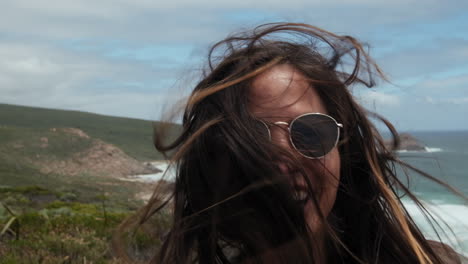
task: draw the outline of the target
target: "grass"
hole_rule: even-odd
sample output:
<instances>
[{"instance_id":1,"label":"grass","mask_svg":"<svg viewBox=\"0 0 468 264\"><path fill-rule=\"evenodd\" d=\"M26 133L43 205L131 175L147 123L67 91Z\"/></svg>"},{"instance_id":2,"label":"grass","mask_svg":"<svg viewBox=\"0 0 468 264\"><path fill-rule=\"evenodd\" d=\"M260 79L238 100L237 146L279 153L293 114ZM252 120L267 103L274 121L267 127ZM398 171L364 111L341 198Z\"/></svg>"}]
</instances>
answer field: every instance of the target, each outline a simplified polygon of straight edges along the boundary
<instances>
[{"instance_id":1,"label":"grass","mask_svg":"<svg viewBox=\"0 0 468 264\"><path fill-rule=\"evenodd\" d=\"M9 160L14 159L20 161L26 158L33 159L40 157L51 159L64 159L68 158L74 154L85 150L92 146L92 140L88 138L84 138L77 136L72 136L64 132L54 132L49 129L37 129L17 127L4 126L0 128L0 143L2 147L0 151L7 154Z\"/></svg>"},{"instance_id":2,"label":"grass","mask_svg":"<svg viewBox=\"0 0 468 264\"><path fill-rule=\"evenodd\" d=\"M9 263L122 263L110 248L110 241L117 227L124 219L133 214L134 210L114 203L105 197L99 197L95 200L89 202L60 200L62 193L37 186L25 186L13 188L0 188L0 231L12 217L16 218L15 226L10 226L8 231L0 235L0 264ZM162 235L168 228L170 224L170 217L168 212L164 212L155 218L150 225L145 227L153 232L139 230L129 244L129 250L137 260L147 260L160 244ZM50 201L34 202L35 197L42 195L52 195L57 198ZM82 200L80 196L76 200Z\"/></svg>"}]
</instances>

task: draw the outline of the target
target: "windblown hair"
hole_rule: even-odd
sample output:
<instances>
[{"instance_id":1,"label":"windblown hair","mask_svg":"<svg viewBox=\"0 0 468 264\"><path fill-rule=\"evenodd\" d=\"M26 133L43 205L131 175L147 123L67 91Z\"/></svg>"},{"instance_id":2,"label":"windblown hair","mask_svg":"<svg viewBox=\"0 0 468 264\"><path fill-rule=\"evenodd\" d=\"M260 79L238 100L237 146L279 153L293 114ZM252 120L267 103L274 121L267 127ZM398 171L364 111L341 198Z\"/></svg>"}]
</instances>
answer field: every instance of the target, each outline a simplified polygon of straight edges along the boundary
<instances>
[{"instance_id":1,"label":"windblown hair","mask_svg":"<svg viewBox=\"0 0 468 264\"><path fill-rule=\"evenodd\" d=\"M428 241L403 206L400 198L401 194L409 196L425 213L429 213L396 174L395 166L405 166L456 192L449 186L399 160L394 151L399 145L398 135L392 125L384 119L366 110L355 101L349 90L354 85L374 86L377 79L385 79L384 75L365 50L366 46L349 36L340 36L306 24L279 23L262 25L252 31L231 36L215 44L210 50L207 69L186 103L181 135L169 144L163 144L162 131L155 134L155 146L159 151L171 153L171 161L176 170L175 186L171 198L163 202L154 197L142 211L141 219L146 219L168 204L173 206L173 223L161 247L152 259L150 263L318 263L366 263L459 263L458 256L446 245ZM255 77L276 65L288 64L303 74L318 93L329 114L344 125L338 146L341 162L340 180L335 203L329 215L325 216L320 213L326 248L325 255L314 245L318 243L305 222L303 209L294 201L296 195L275 161L281 160L300 171L310 188L310 182L299 160L261 136L255 125L255 117L248 110L249 90ZM380 119L390 130L394 138L392 146L386 145L376 128L369 120L369 116ZM310 193L317 208L319 203L311 188Z\"/></svg>"}]
</instances>

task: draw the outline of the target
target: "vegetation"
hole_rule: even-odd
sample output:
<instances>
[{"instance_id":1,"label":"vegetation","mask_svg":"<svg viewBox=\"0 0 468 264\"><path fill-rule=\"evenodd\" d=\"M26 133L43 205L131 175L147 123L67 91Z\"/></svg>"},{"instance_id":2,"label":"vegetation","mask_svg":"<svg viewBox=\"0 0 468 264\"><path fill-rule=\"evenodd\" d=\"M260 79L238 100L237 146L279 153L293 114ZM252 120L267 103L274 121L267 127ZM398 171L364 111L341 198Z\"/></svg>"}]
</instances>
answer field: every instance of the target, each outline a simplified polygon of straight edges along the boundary
<instances>
[{"instance_id":1,"label":"vegetation","mask_svg":"<svg viewBox=\"0 0 468 264\"><path fill-rule=\"evenodd\" d=\"M110 248L109 242L117 227L122 221L136 212L144 203L140 198L141 192L150 192L153 186L138 182L124 181L112 175L101 175L85 172L70 174L47 169L48 164L65 164L75 156L90 149L97 140L114 145L131 157L141 162L162 159L161 155L155 151L152 145L152 122L141 120L105 116L81 112L44 109L0 104L0 264L7 263L121 263ZM146 260L159 244L162 236L170 223L169 212L163 212L150 222L151 228L147 226L128 237L129 252L137 259ZM65 131L68 129L78 129L84 132L85 136L76 135ZM172 125L173 133L177 132L178 126Z\"/></svg>"},{"instance_id":2,"label":"vegetation","mask_svg":"<svg viewBox=\"0 0 468 264\"><path fill-rule=\"evenodd\" d=\"M104 196L96 198L96 202L87 203L76 201L64 201L57 197L66 197L65 193L53 191L36 186L14 188L4 188L0 189L0 253L0 263L124 263L116 258L109 245L116 228L126 218L134 213L134 209L117 206ZM136 259L146 260L161 243L161 232L144 232L140 229L131 239L131 252ZM154 220L151 230L166 230L170 222L168 213L163 213ZM45 195L52 195L58 199L46 201L39 199ZM78 196L76 200L82 200Z\"/></svg>"}]
</instances>

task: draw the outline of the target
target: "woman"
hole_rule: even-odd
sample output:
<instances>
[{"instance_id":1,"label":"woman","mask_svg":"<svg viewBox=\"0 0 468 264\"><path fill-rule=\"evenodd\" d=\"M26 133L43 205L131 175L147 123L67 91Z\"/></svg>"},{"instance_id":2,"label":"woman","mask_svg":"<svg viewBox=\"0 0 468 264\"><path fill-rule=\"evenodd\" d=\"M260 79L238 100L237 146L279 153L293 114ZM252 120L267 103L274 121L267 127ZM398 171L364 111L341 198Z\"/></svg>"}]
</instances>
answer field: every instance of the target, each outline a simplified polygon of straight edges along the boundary
<instances>
[{"instance_id":1,"label":"woman","mask_svg":"<svg viewBox=\"0 0 468 264\"><path fill-rule=\"evenodd\" d=\"M185 108L182 134L171 144L163 146L161 131L156 134L155 146L161 151L175 151L172 158L177 170L175 186L173 193L173 224L161 248L152 260L153 263L460 263L460 258L445 244L426 240L403 206L397 191L404 193L421 206L417 199L396 176L395 164L405 164L398 160L393 151L398 145L398 137L392 126L383 119L395 138L393 146L387 146L368 118L369 113L356 103L348 88L360 84L372 87L376 78L386 78L358 41L348 36L340 36L306 24L267 24L257 28L252 32L232 36L214 45L209 54L208 67L202 79L194 89ZM144 211L143 219L159 211L152 209L159 200L154 196Z\"/></svg>"}]
</instances>

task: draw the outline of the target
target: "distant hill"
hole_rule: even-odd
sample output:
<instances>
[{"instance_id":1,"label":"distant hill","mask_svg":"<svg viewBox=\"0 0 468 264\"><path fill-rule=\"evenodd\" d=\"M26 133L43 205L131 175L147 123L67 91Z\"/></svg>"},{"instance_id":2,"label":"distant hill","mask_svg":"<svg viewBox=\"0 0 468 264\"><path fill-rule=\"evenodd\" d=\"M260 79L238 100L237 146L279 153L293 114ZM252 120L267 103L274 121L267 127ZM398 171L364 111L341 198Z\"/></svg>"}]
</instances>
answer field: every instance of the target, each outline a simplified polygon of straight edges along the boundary
<instances>
[{"instance_id":1,"label":"distant hill","mask_svg":"<svg viewBox=\"0 0 468 264\"><path fill-rule=\"evenodd\" d=\"M412 151L423 152L427 152L426 147L425 145L412 135L408 133L400 133L399 136L400 143L397 149L399 151ZM392 148L392 146L393 142L390 140L386 140L385 143L388 148Z\"/></svg>"},{"instance_id":2,"label":"distant hill","mask_svg":"<svg viewBox=\"0 0 468 264\"><path fill-rule=\"evenodd\" d=\"M20 106L4 104L0 104L0 126L18 130L27 129L31 134L35 130L46 130L54 128L76 128L81 130L91 137L114 145L121 149L130 156L140 161L163 159L163 156L154 149L152 141L153 131L153 122L144 120L108 116L76 111L59 110L31 107ZM179 126L173 125L172 136L178 132ZM154 122L154 125L159 126L160 122Z\"/></svg>"},{"instance_id":3,"label":"distant hill","mask_svg":"<svg viewBox=\"0 0 468 264\"><path fill-rule=\"evenodd\" d=\"M148 166L145 161L163 159L163 156L154 149L152 141L153 129L153 122L135 119L106 116L82 112L58 110L0 104L0 188L19 186L39 186L51 190L77 193L80 198L92 200L93 195L101 193L108 193L116 200L128 201L126 199L151 186L134 182L121 181L120 178L134 174L155 173L154 169ZM171 125L172 138L178 131L181 126ZM162 124L155 122L155 127Z\"/></svg>"}]
</instances>

